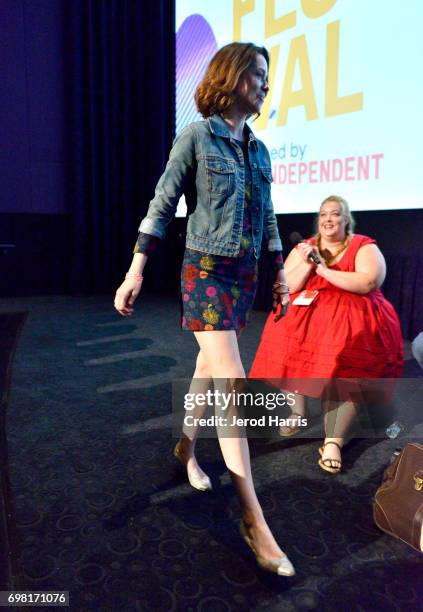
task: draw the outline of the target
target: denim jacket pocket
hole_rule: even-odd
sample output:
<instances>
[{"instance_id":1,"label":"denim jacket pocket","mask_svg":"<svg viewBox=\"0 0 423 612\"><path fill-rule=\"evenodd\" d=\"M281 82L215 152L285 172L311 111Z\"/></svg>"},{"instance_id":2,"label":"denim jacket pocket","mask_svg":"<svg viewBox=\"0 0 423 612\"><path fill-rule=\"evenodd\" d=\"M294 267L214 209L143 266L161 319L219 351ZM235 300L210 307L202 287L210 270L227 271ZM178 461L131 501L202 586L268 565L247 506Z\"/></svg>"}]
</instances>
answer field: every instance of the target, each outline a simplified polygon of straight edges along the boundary
<instances>
[{"instance_id":1,"label":"denim jacket pocket","mask_svg":"<svg viewBox=\"0 0 423 612\"><path fill-rule=\"evenodd\" d=\"M205 164L208 188L211 193L220 194L228 197L233 191L235 184L235 164L232 162L223 158L215 157L207 157L205 160Z\"/></svg>"}]
</instances>

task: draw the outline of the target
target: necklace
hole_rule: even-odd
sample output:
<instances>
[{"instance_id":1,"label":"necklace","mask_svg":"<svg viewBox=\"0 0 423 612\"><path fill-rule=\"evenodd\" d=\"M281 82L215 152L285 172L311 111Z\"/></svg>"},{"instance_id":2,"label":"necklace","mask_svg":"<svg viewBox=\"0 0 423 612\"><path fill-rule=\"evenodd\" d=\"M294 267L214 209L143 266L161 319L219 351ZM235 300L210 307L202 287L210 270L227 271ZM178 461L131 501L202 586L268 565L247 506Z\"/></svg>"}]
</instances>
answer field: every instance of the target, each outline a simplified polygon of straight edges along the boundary
<instances>
[{"instance_id":1,"label":"necklace","mask_svg":"<svg viewBox=\"0 0 423 612\"><path fill-rule=\"evenodd\" d=\"M331 266L337 257L344 251L345 251L348 246L350 241L350 237L346 236L340 248L336 252L332 254L327 248L322 250L321 245L321 238L320 233L317 238L317 246L319 251L322 255L324 259L327 266Z\"/></svg>"}]
</instances>

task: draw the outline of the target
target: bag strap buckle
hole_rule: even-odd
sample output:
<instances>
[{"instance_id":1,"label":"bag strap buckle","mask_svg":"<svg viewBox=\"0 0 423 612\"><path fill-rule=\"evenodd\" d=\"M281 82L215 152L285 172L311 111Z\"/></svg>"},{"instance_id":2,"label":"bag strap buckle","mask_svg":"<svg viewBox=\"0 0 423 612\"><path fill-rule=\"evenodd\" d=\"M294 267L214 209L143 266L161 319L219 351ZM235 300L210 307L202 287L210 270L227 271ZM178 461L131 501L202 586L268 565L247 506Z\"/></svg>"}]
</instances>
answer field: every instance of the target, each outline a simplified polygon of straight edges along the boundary
<instances>
[{"instance_id":1,"label":"bag strap buckle","mask_svg":"<svg viewBox=\"0 0 423 612\"><path fill-rule=\"evenodd\" d=\"M414 487L416 491L423 491L423 471L421 470L420 470L414 474Z\"/></svg>"}]
</instances>

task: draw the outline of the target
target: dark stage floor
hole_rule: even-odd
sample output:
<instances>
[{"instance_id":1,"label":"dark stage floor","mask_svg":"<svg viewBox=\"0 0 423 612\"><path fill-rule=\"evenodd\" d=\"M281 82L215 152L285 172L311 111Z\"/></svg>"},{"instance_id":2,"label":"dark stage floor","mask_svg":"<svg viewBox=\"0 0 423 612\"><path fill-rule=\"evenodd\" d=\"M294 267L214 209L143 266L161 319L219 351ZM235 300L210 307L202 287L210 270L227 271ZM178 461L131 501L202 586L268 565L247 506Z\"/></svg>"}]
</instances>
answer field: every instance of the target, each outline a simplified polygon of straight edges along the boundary
<instances>
[{"instance_id":1,"label":"dark stage floor","mask_svg":"<svg viewBox=\"0 0 423 612\"><path fill-rule=\"evenodd\" d=\"M418 611L423 603L423 557L404 544L380 532L372 522L371 499L399 440L379 439L354 439L344 453L344 472L336 478L321 471L317 465L319 440L303 438L266 444L262 441L252 443L253 469L257 489L267 517L279 541L297 567L297 576L288 580L261 572L238 534L239 506L215 440L199 440L198 455L214 483L213 493L199 493L190 488L172 454L170 406L172 379L190 376L193 370L195 341L190 333L180 331L178 302L146 296L139 303L134 318L123 320L112 310L112 297L84 298L57 297L1 300L1 310L27 309L31 311L21 339L16 360L8 426L11 472L21 547L21 561L28 590L70 590L71 610L147 610L220 611L231 610ZM262 312L253 312L252 322L240 342L245 367L249 368L265 318ZM423 430L421 423L406 435L411 440L422 440ZM418 368L410 361L408 371L418 377ZM414 387L421 397L423 378Z\"/></svg>"}]
</instances>

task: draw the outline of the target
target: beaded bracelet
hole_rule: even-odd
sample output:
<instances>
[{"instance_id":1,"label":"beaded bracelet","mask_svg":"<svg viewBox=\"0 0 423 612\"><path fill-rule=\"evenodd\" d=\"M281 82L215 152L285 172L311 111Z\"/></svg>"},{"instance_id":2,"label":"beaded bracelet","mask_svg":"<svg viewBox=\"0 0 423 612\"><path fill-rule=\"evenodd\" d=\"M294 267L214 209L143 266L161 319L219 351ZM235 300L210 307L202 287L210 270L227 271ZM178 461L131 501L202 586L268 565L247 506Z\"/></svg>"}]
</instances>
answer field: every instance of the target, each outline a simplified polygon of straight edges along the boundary
<instances>
[{"instance_id":1,"label":"beaded bracelet","mask_svg":"<svg viewBox=\"0 0 423 612\"><path fill-rule=\"evenodd\" d=\"M281 287L285 287L289 292L289 287L286 283L282 283L278 281L276 281L273 283L273 287L276 288Z\"/></svg>"},{"instance_id":2,"label":"beaded bracelet","mask_svg":"<svg viewBox=\"0 0 423 612\"><path fill-rule=\"evenodd\" d=\"M140 274L135 274L137 273L131 274L133 273L128 273L125 275L125 279L127 279L132 278L139 282L142 282L143 280L143 276Z\"/></svg>"}]
</instances>

